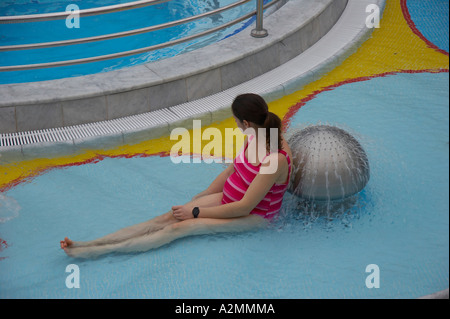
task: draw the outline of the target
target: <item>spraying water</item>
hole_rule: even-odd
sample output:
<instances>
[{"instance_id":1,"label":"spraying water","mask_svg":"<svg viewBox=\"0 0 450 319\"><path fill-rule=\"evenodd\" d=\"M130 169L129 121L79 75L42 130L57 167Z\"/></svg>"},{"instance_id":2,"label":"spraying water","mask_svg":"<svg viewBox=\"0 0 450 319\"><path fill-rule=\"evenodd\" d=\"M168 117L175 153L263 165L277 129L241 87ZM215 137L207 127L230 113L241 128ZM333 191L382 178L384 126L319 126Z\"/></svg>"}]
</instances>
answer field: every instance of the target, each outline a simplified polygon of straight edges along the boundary
<instances>
[{"instance_id":1,"label":"spraying water","mask_svg":"<svg viewBox=\"0 0 450 319\"><path fill-rule=\"evenodd\" d=\"M366 185L370 176L370 170L367 156L361 145L351 134L340 128L328 125L313 125L305 128L291 131L288 135L287 140L293 153L293 170L289 190L296 205L295 209L305 212L312 218L325 214L329 217L338 214L342 214L355 206L359 200L357 195Z\"/></svg>"}]
</instances>

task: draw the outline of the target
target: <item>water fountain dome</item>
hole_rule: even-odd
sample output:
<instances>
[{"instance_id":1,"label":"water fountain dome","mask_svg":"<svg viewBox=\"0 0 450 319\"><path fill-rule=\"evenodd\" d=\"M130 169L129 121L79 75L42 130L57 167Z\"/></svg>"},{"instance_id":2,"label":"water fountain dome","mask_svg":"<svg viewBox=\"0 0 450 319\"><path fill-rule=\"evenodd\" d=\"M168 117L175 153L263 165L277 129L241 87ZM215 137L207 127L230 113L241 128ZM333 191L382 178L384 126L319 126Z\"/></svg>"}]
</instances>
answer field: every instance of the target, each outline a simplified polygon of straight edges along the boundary
<instances>
[{"instance_id":1,"label":"water fountain dome","mask_svg":"<svg viewBox=\"0 0 450 319\"><path fill-rule=\"evenodd\" d=\"M366 185L370 176L370 170L367 156L361 145L351 134L340 128L328 125L313 125L290 133L287 141L293 153L293 171L289 191L303 199L318 201L329 201L345 199L361 191Z\"/></svg>"}]
</instances>

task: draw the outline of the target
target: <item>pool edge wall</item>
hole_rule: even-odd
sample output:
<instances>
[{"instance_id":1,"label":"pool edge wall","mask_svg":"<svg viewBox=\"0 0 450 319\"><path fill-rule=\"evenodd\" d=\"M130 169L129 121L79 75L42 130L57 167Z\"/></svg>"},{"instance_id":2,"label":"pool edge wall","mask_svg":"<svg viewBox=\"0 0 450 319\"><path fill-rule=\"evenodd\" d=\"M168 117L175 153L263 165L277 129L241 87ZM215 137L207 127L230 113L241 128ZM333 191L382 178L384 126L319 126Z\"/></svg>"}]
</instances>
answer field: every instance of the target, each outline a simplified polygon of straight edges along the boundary
<instances>
[{"instance_id":1,"label":"pool edge wall","mask_svg":"<svg viewBox=\"0 0 450 319\"><path fill-rule=\"evenodd\" d=\"M346 7L348 0L290 0L275 12L264 19L264 27L270 32L267 38L254 38L250 36L251 27L229 38L202 48L167 59L114 71L58 80L0 85L0 133L11 133L71 126L114 119L168 108L172 106L199 99L228 89L274 69L300 54L313 45L329 31L337 21Z\"/></svg>"}]
</instances>

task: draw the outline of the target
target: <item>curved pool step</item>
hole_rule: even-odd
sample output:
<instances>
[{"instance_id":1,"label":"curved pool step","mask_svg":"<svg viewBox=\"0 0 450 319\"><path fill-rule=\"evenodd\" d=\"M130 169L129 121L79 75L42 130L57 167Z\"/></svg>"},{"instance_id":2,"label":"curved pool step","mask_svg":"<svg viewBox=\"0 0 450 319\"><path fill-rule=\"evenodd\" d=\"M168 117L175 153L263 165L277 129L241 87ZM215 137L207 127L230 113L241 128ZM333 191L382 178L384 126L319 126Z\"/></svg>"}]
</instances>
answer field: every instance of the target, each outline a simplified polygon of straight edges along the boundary
<instances>
[{"instance_id":1,"label":"curved pool step","mask_svg":"<svg viewBox=\"0 0 450 319\"><path fill-rule=\"evenodd\" d=\"M230 37L204 47L166 59L112 71L48 81L0 85L0 133L11 133L69 126L114 119L166 108L218 93L256 77L280 65L299 54L316 42L330 30L344 10L347 0L291 0L273 13L273 7L267 9L266 14L272 11L265 19L265 26L269 31L269 36L262 38L251 37L249 28ZM301 35L301 41L288 41L297 35ZM277 6L287 1L276 1Z\"/></svg>"},{"instance_id":2,"label":"curved pool step","mask_svg":"<svg viewBox=\"0 0 450 319\"><path fill-rule=\"evenodd\" d=\"M9 155L14 157L19 156L34 157L73 153L85 148L91 148L95 149L112 147L123 144L131 144L170 134L171 130L176 127L191 128L193 119L202 119L202 125L208 125L216 121L222 120L231 116L230 106L235 96L241 93L251 92L260 94L269 102L300 89L305 85L317 79L334 68L355 51L370 35L372 31L365 25L367 5L376 3L382 12L385 0L349 0L343 13L330 31L312 46L301 54L291 59L280 66L250 80L225 90L193 101L182 103L175 106L131 116L110 120L58 128L26 132L2 134L0 138L0 151L3 155L3 159ZM300 38L294 38L285 41L300 41Z\"/></svg>"}]
</instances>

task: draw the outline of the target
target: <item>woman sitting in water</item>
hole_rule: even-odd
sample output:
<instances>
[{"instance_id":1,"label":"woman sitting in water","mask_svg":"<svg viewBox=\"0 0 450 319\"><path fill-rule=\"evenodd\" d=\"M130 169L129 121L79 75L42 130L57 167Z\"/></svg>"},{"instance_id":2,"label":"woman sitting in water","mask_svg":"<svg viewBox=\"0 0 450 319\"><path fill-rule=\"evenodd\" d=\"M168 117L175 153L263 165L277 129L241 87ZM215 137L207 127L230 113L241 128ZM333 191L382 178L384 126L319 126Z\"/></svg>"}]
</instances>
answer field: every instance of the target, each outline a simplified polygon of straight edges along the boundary
<instances>
[{"instance_id":1,"label":"woman sitting in water","mask_svg":"<svg viewBox=\"0 0 450 319\"><path fill-rule=\"evenodd\" d=\"M241 232L262 227L279 212L284 194L288 186L291 172L291 161L292 153L281 132L281 121L278 116L268 111L268 107L263 98L255 94L245 94L237 96L232 105L232 113L238 127L247 135L242 152L235 158L233 165L229 165L211 184L206 190L198 194L189 202L183 205L172 207L171 211L145 222L128 227L95 240L83 242L70 240L66 237L60 244L68 255L74 257L89 258L112 252L141 252L156 248L186 236L224 232ZM277 148L270 151L271 141L275 141ZM261 160L255 154L265 154ZM261 140L260 134L266 135ZM271 132L277 135L270 137Z\"/></svg>"}]
</instances>

